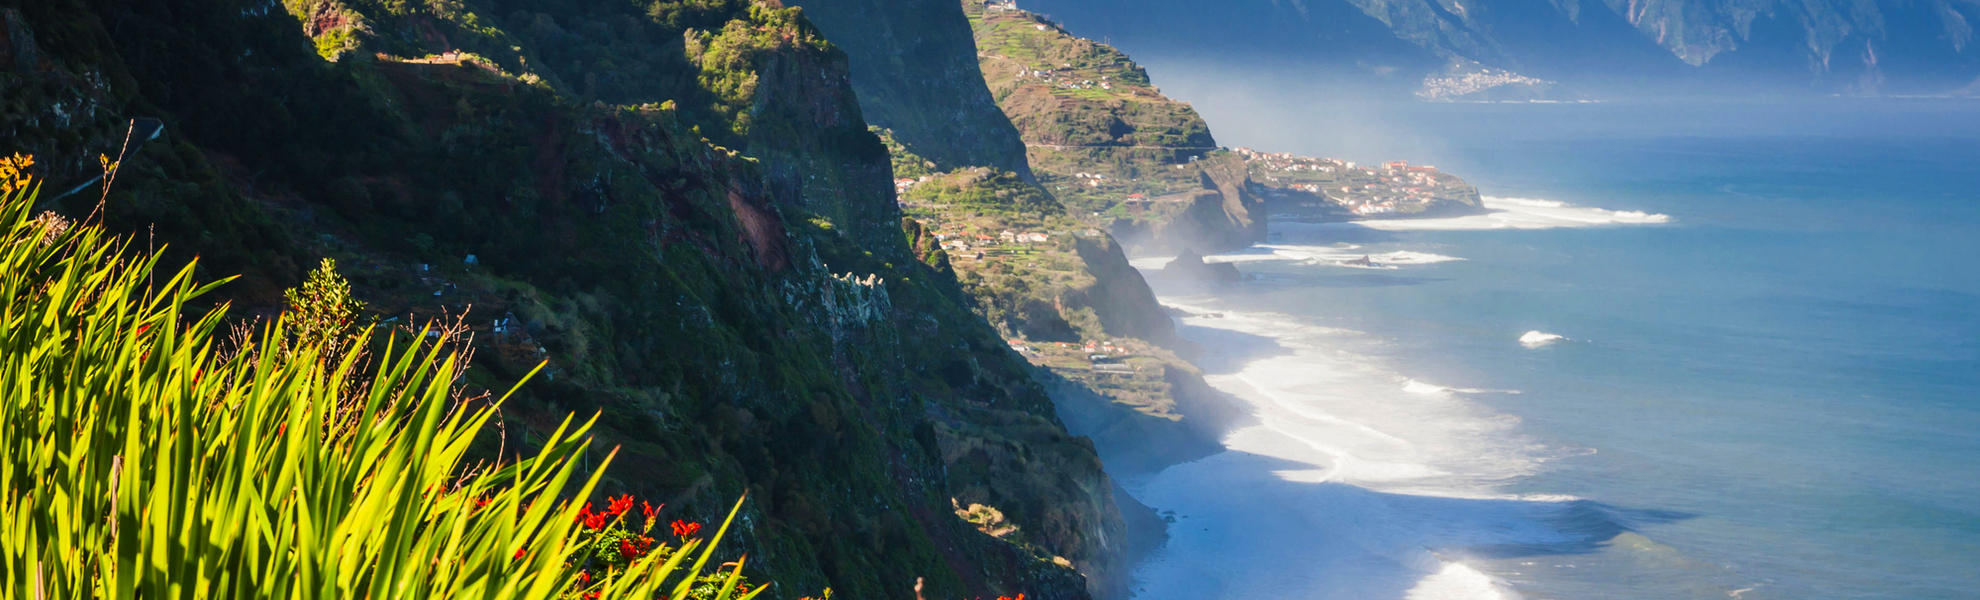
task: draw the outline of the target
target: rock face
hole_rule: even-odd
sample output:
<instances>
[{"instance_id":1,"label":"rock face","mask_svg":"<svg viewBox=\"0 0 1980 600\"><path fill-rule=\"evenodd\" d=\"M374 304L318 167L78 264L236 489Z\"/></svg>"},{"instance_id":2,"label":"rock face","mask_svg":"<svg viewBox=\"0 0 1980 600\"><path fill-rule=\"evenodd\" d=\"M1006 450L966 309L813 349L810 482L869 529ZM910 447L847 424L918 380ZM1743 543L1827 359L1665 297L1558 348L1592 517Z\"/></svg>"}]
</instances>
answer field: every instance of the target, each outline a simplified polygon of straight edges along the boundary
<instances>
[{"instance_id":1,"label":"rock face","mask_svg":"<svg viewBox=\"0 0 1980 600\"><path fill-rule=\"evenodd\" d=\"M997 108L976 65L976 48L960 5L950 0L804 0L796 2L827 35L854 60L853 81L869 123L895 131L896 138L913 153L934 162L941 171L973 166L986 166L1030 177L1030 170L1018 132Z\"/></svg>"},{"instance_id":2,"label":"rock face","mask_svg":"<svg viewBox=\"0 0 1980 600\"><path fill-rule=\"evenodd\" d=\"M1187 246L1222 249L1241 247L1264 239L1265 219L1259 198L1252 197L1244 161L1219 150L1207 124L1190 105L1164 96L1141 66L1114 47L1075 35L1040 14L976 2L963 2L976 36L984 76L999 105L1023 135L1034 171L1074 215L1090 223L1104 225L1135 252L1164 252Z\"/></svg>"},{"instance_id":3,"label":"rock face","mask_svg":"<svg viewBox=\"0 0 1980 600\"><path fill-rule=\"evenodd\" d=\"M1242 275L1234 264L1225 262L1219 263L1206 263L1201 256L1192 250L1185 248L1183 252L1165 266L1163 272L1164 276L1176 279L1194 281L1220 283L1234 283L1242 280Z\"/></svg>"},{"instance_id":4,"label":"rock face","mask_svg":"<svg viewBox=\"0 0 1980 600\"><path fill-rule=\"evenodd\" d=\"M1265 239L1267 224L1264 200L1254 194L1244 161L1231 153L1217 151L1191 165L1197 172L1197 188L1145 201L1147 207L1112 219L1111 229L1125 242L1139 252L1152 253L1172 252L1188 248L1223 250L1242 248Z\"/></svg>"},{"instance_id":5,"label":"rock face","mask_svg":"<svg viewBox=\"0 0 1980 600\"><path fill-rule=\"evenodd\" d=\"M520 324L478 339L473 385L503 390L542 360L548 364L508 405L507 443L527 445L566 414L600 414L600 448L621 447L604 490L668 503L671 518L706 518L746 492L751 500L724 552L741 555L793 597L830 587L843 597L908 599L919 576L932 597L1088 598L1082 576L1050 559L1117 570L1122 519L1091 442L1068 434L1030 370L975 313L942 260L923 260L928 240L894 205L886 150L868 130L853 84L857 68L796 10L746 2L661 2L638 6L505 2L406 4L325 0L1 0L0 127L16 151L37 153L51 182L87 178L96 154L116 152L128 117L161 117L169 133L125 166L104 203L110 224L181 247L168 261L201 256L202 276L249 275L223 289L235 303L267 308L318 255L346 264L357 294L385 313L422 319L467 311L469 326L486 327L497 317ZM954 514L955 497L995 505L1021 535L998 539ZM86 214L101 194L66 199L60 209Z\"/></svg>"},{"instance_id":6,"label":"rock face","mask_svg":"<svg viewBox=\"0 0 1980 600\"><path fill-rule=\"evenodd\" d=\"M1324 0L1293 3L1249 0L1212 5L1184 0L1035 0L1025 5L1053 15L1090 36L1106 36L1133 51L1159 50L1174 56L1265 64L1273 56L1299 56L1302 69L1333 71L1360 85L1405 89L1454 63L1476 63L1605 97L1755 93L1940 94L1971 84L1980 76L1980 51L1974 44L1980 6L1958 0L1899 2L1736 0L1591 0L1440 2L1424 0Z\"/></svg>"},{"instance_id":7,"label":"rock face","mask_svg":"<svg viewBox=\"0 0 1980 600\"><path fill-rule=\"evenodd\" d=\"M1110 239L1091 240L1083 238L1076 240L1076 250L1095 279L1095 284L1079 291L1079 305L1093 307L1105 331L1111 334L1138 338L1172 347L1181 342L1176 336L1173 322L1163 310L1141 274L1128 261L1119 244Z\"/></svg>"},{"instance_id":8,"label":"rock face","mask_svg":"<svg viewBox=\"0 0 1980 600\"><path fill-rule=\"evenodd\" d=\"M1064 409L1125 469L1142 469L1214 450L1218 419L1212 407L1224 404L1175 353L1189 352L1138 271L1127 263L1126 245L1073 217L1089 211L1059 182L1074 179L1065 157L1109 158L1075 146L1100 145L1132 155L1174 187L1207 195L1195 221L1162 231L1207 245L1236 244L1253 235L1262 238L1262 220L1253 217L1256 203L1244 194L1244 165L1202 162L1215 144L1202 120L1186 105L1160 97L1137 66L1109 48L1056 31L1048 32L1072 43L1051 56L1108 64L1107 88L1128 87L1144 90L1138 97L1074 102L1025 83L1022 95L1014 92L1019 63L993 60L1002 50L971 41L971 26L980 26L982 3L909 1L884 4L867 0L805 0L799 3L850 58L853 80L869 119L890 143L897 176L910 179L902 187L919 261L957 272L983 315L1006 335L1040 345L1101 340L1126 341L1161 359L1127 389L1162 389L1154 396L1128 399L1176 408L1160 416L1131 408L1116 390L1050 375L1054 368L1033 352L1034 372ZM1066 556L1088 576L1088 589L1097 596L1127 596L1133 559L1159 542L1161 522L1149 509L1116 492L1111 517L1084 531L1046 531L1054 539L1100 540ZM959 502L997 505L985 489L968 491ZM1002 235L1047 235L1029 242L997 239ZM964 71L973 81L964 86L955 76ZM972 95L941 92L963 87Z\"/></svg>"}]
</instances>

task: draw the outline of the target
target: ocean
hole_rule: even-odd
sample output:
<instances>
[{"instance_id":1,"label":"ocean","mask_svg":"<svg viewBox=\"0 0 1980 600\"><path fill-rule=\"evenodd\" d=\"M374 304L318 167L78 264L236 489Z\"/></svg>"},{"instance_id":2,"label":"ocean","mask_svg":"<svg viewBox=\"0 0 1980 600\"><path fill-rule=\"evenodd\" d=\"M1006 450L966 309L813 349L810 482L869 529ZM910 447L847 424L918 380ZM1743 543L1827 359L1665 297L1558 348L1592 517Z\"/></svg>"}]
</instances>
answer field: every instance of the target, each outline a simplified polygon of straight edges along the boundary
<instances>
[{"instance_id":1,"label":"ocean","mask_svg":"<svg viewBox=\"0 0 1980 600\"><path fill-rule=\"evenodd\" d=\"M1843 99L1798 103L1446 105L1410 108L1407 127L1374 143L1341 143L1320 126L1224 131L1216 102L1198 103L1225 144L1361 160L1429 161L1478 185L1494 214L1450 219L1324 225L1274 224L1269 243L1208 258L1238 262L1251 281L1216 289L1161 279L1162 256L1136 259L1166 305L1182 309L1181 331L1206 348L1200 362L1210 382L1254 414L1225 439L1226 452L1124 482L1128 491L1172 520L1170 544L1138 570L1140 599L1293 598L1385 599L1980 598L1980 341L1980 101ZM1367 254L1382 268L1342 265Z\"/></svg>"}]
</instances>

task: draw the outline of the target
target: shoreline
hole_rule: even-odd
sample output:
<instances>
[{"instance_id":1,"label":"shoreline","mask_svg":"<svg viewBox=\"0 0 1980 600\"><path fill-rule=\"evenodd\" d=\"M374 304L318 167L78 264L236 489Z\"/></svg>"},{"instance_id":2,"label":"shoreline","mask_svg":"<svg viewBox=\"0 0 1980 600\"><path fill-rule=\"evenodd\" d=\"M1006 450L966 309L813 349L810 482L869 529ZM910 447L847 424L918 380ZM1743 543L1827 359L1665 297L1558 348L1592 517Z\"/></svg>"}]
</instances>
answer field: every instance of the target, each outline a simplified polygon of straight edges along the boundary
<instances>
[{"instance_id":1,"label":"shoreline","mask_svg":"<svg viewBox=\"0 0 1980 600\"><path fill-rule=\"evenodd\" d=\"M1148 600L1265 597L1437 600L1513 600L1522 564L1502 549L1527 548L1519 556L1592 550L1628 531L1603 505L1574 497L1506 494L1504 487L1538 473L1546 461L1578 454L1576 449L1544 447L1518 431L1518 420L1474 400L1476 395L1519 392L1458 387L1462 382L1422 382L1378 335L1319 325L1315 317L1244 311L1215 288L1191 286L1194 296L1157 288L1158 301L1181 312L1177 334L1203 348L1195 361L1209 384L1249 417L1230 428L1219 441L1223 451L1119 482L1136 499L1170 520L1168 542L1132 568L1137 596ZM1362 228L1395 231L1495 230L1666 224L1674 220L1666 215L1585 207L1544 200L1488 197L1486 214L1412 220L1388 219L1318 225L1274 224L1273 242L1205 258L1213 262L1297 264L1325 269L1353 267L1376 254L1391 268L1411 268L1466 259L1385 246L1381 251L1312 239L1313 229ZM1166 257L1143 257L1132 262L1157 283ZM1300 244L1277 241L1303 233Z\"/></svg>"},{"instance_id":2,"label":"shoreline","mask_svg":"<svg viewBox=\"0 0 1980 600\"><path fill-rule=\"evenodd\" d=\"M1253 417L1223 436L1224 451L1121 482L1134 497L1172 520L1169 543L1134 568L1138 597L1150 599L1208 597L1409 598L1413 599L1518 598L1497 578L1431 548L1448 540L1452 523L1526 520L1532 516L1505 513L1545 512L1553 502L1534 503L1492 494L1490 484L1529 472L1533 462L1502 452L1483 452L1494 464L1464 464L1460 456L1478 454L1476 445L1424 452L1437 440L1493 420L1476 416L1458 393L1441 388L1412 390L1377 358L1352 352L1366 334L1300 324L1287 316L1234 313L1189 303L1192 298L1167 296L1161 300L1200 315L1183 320L1185 336L1205 346L1202 364L1208 381ZM1356 414L1352 406L1375 407L1385 404L1357 399L1362 394L1384 394L1386 401L1414 401L1421 410L1441 407L1456 414L1441 421L1403 413ZM1328 398L1298 396L1315 388L1349 388ZM1517 438L1502 430L1480 433L1480 438ZM1429 421L1429 426L1406 432L1411 421ZM1203 494L1202 490L1244 490L1240 493Z\"/></svg>"}]
</instances>

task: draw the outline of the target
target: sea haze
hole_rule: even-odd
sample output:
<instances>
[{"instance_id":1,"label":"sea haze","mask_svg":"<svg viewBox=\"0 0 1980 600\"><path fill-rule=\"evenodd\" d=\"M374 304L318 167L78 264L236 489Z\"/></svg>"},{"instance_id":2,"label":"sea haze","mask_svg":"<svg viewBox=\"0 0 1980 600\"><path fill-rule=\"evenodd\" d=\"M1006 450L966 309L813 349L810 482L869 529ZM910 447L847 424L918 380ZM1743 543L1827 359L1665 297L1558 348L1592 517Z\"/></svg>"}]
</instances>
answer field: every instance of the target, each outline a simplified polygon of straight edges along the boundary
<instances>
[{"instance_id":1,"label":"sea haze","mask_svg":"<svg viewBox=\"0 0 1980 600\"><path fill-rule=\"evenodd\" d=\"M1229 451L1126 484L1141 500L1174 516L1169 547L1141 569L1142 598L1975 598L1980 586L1980 366L1980 102L1841 100L1790 105L1442 105L1406 115L1396 137L1327 138L1328 124L1288 103L1250 116L1292 124L1247 138L1216 120L1216 102L1198 102L1228 144L1368 161L1402 158L1435 163L1476 183L1499 214L1428 222L1275 226L1269 244L1225 255L1255 279L1233 289L1210 290L1162 280L1157 257L1138 260L1167 303L1188 310L1183 333L1205 344L1208 380L1254 410L1253 422L1228 436ZM1367 254L1385 268L1341 265Z\"/></svg>"}]
</instances>

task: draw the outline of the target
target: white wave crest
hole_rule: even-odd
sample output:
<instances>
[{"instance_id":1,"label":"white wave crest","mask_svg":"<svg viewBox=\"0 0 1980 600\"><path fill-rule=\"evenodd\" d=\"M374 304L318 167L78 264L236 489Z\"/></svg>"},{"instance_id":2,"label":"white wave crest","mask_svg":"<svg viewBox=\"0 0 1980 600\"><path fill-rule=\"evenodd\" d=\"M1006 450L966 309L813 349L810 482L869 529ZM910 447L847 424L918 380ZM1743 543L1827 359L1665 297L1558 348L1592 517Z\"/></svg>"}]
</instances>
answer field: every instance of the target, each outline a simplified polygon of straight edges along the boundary
<instances>
[{"instance_id":1,"label":"white wave crest","mask_svg":"<svg viewBox=\"0 0 1980 600\"><path fill-rule=\"evenodd\" d=\"M1242 250L1205 256L1206 263L1220 263L1286 262L1370 269L1394 269L1404 266L1424 265L1466 260L1458 257L1423 252L1402 250L1382 253L1369 253L1352 244L1342 244L1327 246L1261 244ZM1130 261L1132 266L1145 271L1163 269L1174 257L1139 257Z\"/></svg>"},{"instance_id":2,"label":"white wave crest","mask_svg":"<svg viewBox=\"0 0 1980 600\"><path fill-rule=\"evenodd\" d=\"M1461 562L1447 562L1442 569L1420 581L1406 593L1405 600L1512 600L1521 597L1506 588L1503 582Z\"/></svg>"},{"instance_id":3,"label":"white wave crest","mask_svg":"<svg viewBox=\"0 0 1980 600\"><path fill-rule=\"evenodd\" d=\"M1370 253L1360 250L1359 246L1348 244L1329 246L1285 245L1265 244L1239 252L1216 255L1211 259L1228 262L1271 261L1287 261L1367 268L1390 269L1398 266L1421 265L1464 260L1458 257L1412 251L1395 251L1383 253Z\"/></svg>"},{"instance_id":4,"label":"white wave crest","mask_svg":"<svg viewBox=\"0 0 1980 600\"><path fill-rule=\"evenodd\" d=\"M1536 330L1531 330L1521 335L1518 341L1523 345L1530 347L1538 347L1547 345L1568 339L1563 336L1555 334L1543 332Z\"/></svg>"},{"instance_id":5,"label":"white wave crest","mask_svg":"<svg viewBox=\"0 0 1980 600\"><path fill-rule=\"evenodd\" d=\"M1360 227L1391 231L1444 230L1545 229L1555 228L1666 224L1674 220L1669 215L1650 213L1638 210L1616 210L1574 205L1563 202L1541 199L1484 197L1481 204L1489 211L1485 214L1456 217L1419 219L1387 219L1358 221L1347 223L1299 224L1293 223L1275 224L1274 227L1293 228L1317 228Z\"/></svg>"},{"instance_id":6,"label":"white wave crest","mask_svg":"<svg viewBox=\"0 0 1980 600\"><path fill-rule=\"evenodd\" d=\"M1423 394L1433 394L1448 391L1448 388L1418 381L1412 379L1408 381L1404 387L1404 391L1412 393Z\"/></svg>"},{"instance_id":7,"label":"white wave crest","mask_svg":"<svg viewBox=\"0 0 1980 600\"><path fill-rule=\"evenodd\" d=\"M1403 388L1405 392L1421 394L1451 393L1474 394L1522 394L1520 390L1485 389L1473 388L1453 388L1431 384L1412 379L1406 381Z\"/></svg>"}]
</instances>

